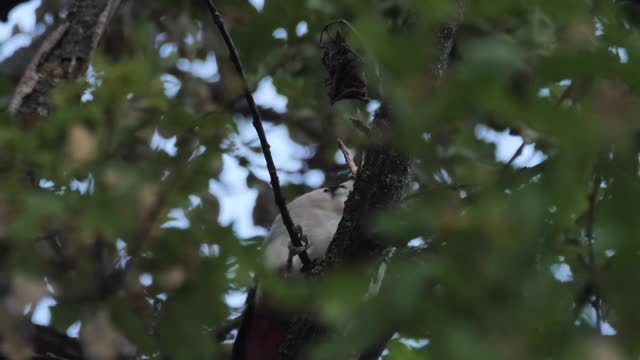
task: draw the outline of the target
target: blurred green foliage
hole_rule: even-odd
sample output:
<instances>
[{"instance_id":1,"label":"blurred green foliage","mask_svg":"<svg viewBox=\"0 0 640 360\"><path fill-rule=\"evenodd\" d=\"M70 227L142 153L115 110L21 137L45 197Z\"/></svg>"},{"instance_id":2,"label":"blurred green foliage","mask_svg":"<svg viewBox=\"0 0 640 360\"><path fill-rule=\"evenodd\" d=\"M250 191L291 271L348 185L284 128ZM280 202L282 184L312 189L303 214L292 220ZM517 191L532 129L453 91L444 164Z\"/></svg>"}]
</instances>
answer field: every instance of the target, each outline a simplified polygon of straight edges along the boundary
<instances>
[{"instance_id":1,"label":"blurred green foliage","mask_svg":"<svg viewBox=\"0 0 640 360\"><path fill-rule=\"evenodd\" d=\"M373 230L394 247L379 294L364 301L367 286L382 259L353 265L311 283L292 285L263 272L260 262L260 238L241 239L229 224L219 224L220 203L208 190L211 179L219 180L225 155L250 169L248 177L235 179L259 191L255 212L273 211L268 187L257 169L264 166L239 153L236 120L242 116L241 88L217 31L213 27L203 1L139 1L122 6L91 65L96 78L60 84L51 96L52 115L34 127L22 128L9 114L0 113L0 233L2 277L27 276L30 285L51 285L42 295L54 297L51 326L64 330L79 319L85 323L97 309L107 310L114 328L146 355L170 354L177 359L224 357L231 345L216 342L216 331L240 311L224 300L251 285L255 274L273 289L274 297L296 309L312 309L345 334L318 342L314 356L330 360L360 348L390 332L395 334L384 353L384 359L618 359L639 357L640 291L638 200L640 196L638 149L640 57L639 10L636 1L567 0L561 1L467 1L451 61L443 79L435 80L432 67L439 54L432 32L457 14L456 2L448 0L266 1L260 10L243 0L218 1L253 88L267 75L288 101L285 115L266 111L265 120L287 125L291 139L316 150L294 174L319 168L331 183L337 176L335 138L361 151L370 140L350 124L349 117L368 118L364 105L343 103L330 108L324 87L318 40L325 23L346 18L358 32L341 28L369 66L370 97L387 101L396 116L389 140L412 158L415 183L401 207L378 215ZM480 135L505 131L528 145L512 164L496 160L496 144ZM184 61L204 58L213 51L219 72L212 78L204 79L180 66ZM167 138L175 136L176 156L149 147L155 131ZM190 224L185 228L165 228L171 208L184 212ZM0 101L6 102L14 89L16 77L0 76ZM601 327L609 336L600 337L590 300L598 298ZM284 189L289 199L309 188L289 183ZM167 95L167 74L180 84L176 95ZM272 36L277 28L286 30L286 40ZM260 154L255 142L247 141L252 153ZM539 162L525 161L535 149ZM295 33L304 21L308 33ZM570 268L570 278L556 273ZM78 181L89 189L77 191Z\"/></svg>"}]
</instances>

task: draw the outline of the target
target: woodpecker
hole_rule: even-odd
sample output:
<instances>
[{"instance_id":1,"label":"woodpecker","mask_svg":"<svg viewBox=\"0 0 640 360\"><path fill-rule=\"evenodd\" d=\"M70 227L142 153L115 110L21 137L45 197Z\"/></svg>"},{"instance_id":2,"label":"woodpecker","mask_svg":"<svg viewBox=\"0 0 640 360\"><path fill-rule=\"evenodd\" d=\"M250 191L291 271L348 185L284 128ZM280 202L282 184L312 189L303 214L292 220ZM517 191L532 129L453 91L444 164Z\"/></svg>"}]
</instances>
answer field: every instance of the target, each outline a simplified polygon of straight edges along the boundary
<instances>
[{"instance_id":1,"label":"woodpecker","mask_svg":"<svg viewBox=\"0 0 640 360\"><path fill-rule=\"evenodd\" d=\"M284 309L279 309L268 303L262 289L258 286L249 291L246 305L240 327L234 344L232 356L232 360L269 360L277 358L279 347L285 338L288 326L288 322L292 315ZM337 186L318 189L302 195L290 202L287 206L294 223L302 228L302 233L308 241L307 253L312 261L323 258L336 231L344 210L344 204L350 192L353 188L354 180L349 180ZM287 269L290 252L291 241L287 230L279 214L271 225L263 247L264 264L267 270L278 273L296 276L300 274L302 263L297 255L292 259L291 268Z\"/></svg>"}]
</instances>

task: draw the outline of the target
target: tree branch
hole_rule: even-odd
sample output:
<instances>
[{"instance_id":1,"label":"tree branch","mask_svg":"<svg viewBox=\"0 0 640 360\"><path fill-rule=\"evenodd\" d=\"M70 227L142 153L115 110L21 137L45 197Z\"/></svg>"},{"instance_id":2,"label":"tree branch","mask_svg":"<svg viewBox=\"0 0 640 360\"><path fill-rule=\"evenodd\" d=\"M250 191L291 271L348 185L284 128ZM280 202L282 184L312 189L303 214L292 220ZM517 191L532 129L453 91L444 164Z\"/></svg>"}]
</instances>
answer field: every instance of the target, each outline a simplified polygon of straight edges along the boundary
<instances>
[{"instance_id":1,"label":"tree branch","mask_svg":"<svg viewBox=\"0 0 640 360\"><path fill-rule=\"evenodd\" d=\"M526 144L526 142L524 139L521 144L517 149L512 156L505 165L505 168L509 168L520 155L521 155Z\"/></svg>"},{"instance_id":2,"label":"tree branch","mask_svg":"<svg viewBox=\"0 0 640 360\"><path fill-rule=\"evenodd\" d=\"M340 149L351 172L354 179L357 175L357 171L358 169L348 149L344 143L339 139L337 141Z\"/></svg>"},{"instance_id":3,"label":"tree branch","mask_svg":"<svg viewBox=\"0 0 640 360\"><path fill-rule=\"evenodd\" d=\"M250 108L253 120L252 123L257 133L265 159L270 177L270 181L276 204L279 209L282 220L287 230L293 245L298 248L303 248L301 232L296 230L296 228L286 206L286 203L281 192L278 175L272 157L269 144L266 137L261 121L259 112L247 83L246 76L236 48L230 35L227 30L221 15L215 6L212 0L207 1L208 8L216 25L222 36L228 49L230 58L236 69L236 70L242 81L245 98ZM309 268L311 261L306 251L301 251L297 254L303 264L303 268Z\"/></svg>"},{"instance_id":4,"label":"tree branch","mask_svg":"<svg viewBox=\"0 0 640 360\"><path fill-rule=\"evenodd\" d=\"M63 24L46 39L32 62L23 75L10 104L10 111L18 116L24 125L32 125L48 115L49 111L48 93L54 89L61 80L75 79L84 74L98 43L106 28L106 24L117 7L119 0L77 0L72 3L70 10L69 21Z\"/></svg>"}]
</instances>

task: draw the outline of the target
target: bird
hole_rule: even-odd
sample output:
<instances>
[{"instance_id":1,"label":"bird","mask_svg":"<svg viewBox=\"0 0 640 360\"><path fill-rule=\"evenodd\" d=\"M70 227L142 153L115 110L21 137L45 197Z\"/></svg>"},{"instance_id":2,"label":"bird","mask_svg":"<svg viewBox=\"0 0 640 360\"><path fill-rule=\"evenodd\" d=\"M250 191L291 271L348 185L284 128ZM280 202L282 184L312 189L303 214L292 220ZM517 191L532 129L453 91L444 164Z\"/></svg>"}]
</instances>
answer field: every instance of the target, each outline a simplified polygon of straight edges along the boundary
<instances>
[{"instance_id":1,"label":"bird","mask_svg":"<svg viewBox=\"0 0 640 360\"><path fill-rule=\"evenodd\" d=\"M250 289L232 352L232 360L269 360L277 358L279 349L287 334L288 324L293 314L268 302L264 289L259 284ZM323 258L342 218L345 202L354 185L355 180L351 179L337 186L322 188L303 194L292 201L287 206L294 224L300 227L303 235L307 239L306 251L312 261ZM301 277L302 263L298 256L294 257L289 265L291 242L289 234L279 214L273 222L267 235L263 247L263 260L266 270L287 277Z\"/></svg>"}]
</instances>

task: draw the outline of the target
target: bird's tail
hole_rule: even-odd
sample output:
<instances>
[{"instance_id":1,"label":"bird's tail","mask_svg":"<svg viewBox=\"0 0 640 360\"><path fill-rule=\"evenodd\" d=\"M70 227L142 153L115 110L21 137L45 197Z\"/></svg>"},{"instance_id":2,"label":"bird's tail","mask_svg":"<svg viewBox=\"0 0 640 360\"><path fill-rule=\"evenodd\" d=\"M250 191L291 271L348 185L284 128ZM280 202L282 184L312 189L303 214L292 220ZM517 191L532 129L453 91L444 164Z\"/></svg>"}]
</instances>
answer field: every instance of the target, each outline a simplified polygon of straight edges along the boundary
<instances>
[{"instance_id":1,"label":"bird's tail","mask_svg":"<svg viewBox=\"0 0 640 360\"><path fill-rule=\"evenodd\" d=\"M289 317L281 312L270 306L264 301L260 301L256 296L256 289L254 288L249 291L246 307L242 316L242 320L232 351L232 360L274 360L278 358L278 353L280 346L285 339L289 322Z\"/></svg>"}]
</instances>

